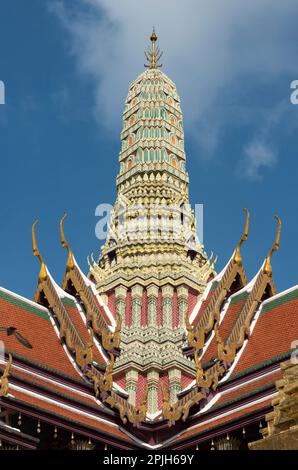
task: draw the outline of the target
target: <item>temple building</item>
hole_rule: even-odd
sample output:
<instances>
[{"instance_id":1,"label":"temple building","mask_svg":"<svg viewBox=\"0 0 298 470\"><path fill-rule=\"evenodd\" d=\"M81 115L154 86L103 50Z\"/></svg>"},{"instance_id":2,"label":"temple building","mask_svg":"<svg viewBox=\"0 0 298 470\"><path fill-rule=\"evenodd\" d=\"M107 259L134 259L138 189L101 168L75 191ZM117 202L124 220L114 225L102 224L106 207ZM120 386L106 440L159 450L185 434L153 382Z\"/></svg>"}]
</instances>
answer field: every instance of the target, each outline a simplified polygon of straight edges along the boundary
<instances>
[{"instance_id":1,"label":"temple building","mask_svg":"<svg viewBox=\"0 0 298 470\"><path fill-rule=\"evenodd\" d=\"M153 30L146 68L130 85L124 108L116 201L111 214L108 234L97 259L89 259L89 273L83 273L76 260L66 233L65 214L60 222L61 243L67 254L65 273L61 286L55 282L37 244L37 220L32 227L33 253L41 264L33 301L0 287L0 381L0 449L71 449L220 450L261 448L262 444L273 447L271 436L298 427L298 388L297 363L298 317L298 286L276 293L270 257L280 248L281 220L276 216L277 228L258 271L252 280L247 280L241 254L242 246L249 236L250 213L245 209L244 230L234 251L220 273L216 273L216 260L206 253L198 237L195 214L189 203L189 183L184 146L183 118L176 86L161 70L157 36ZM284 389L289 394L283 408ZM288 438L289 446L298 438Z\"/></svg>"}]
</instances>

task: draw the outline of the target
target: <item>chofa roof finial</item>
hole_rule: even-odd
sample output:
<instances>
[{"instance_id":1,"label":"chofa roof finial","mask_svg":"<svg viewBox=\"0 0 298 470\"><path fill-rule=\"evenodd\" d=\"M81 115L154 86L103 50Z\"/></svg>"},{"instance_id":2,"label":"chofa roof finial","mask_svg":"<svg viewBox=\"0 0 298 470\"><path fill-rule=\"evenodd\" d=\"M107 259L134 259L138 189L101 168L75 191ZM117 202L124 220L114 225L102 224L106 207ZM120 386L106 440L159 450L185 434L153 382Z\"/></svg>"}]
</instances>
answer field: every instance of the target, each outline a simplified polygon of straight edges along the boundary
<instances>
[{"instance_id":1,"label":"chofa roof finial","mask_svg":"<svg viewBox=\"0 0 298 470\"><path fill-rule=\"evenodd\" d=\"M33 253L35 257L36 257L40 260L41 266L39 276L39 281L45 281L47 278L47 272L44 260L40 253L40 252L37 245L35 230L36 226L39 222L38 218L33 224L32 227L32 239Z\"/></svg>"},{"instance_id":2,"label":"chofa roof finial","mask_svg":"<svg viewBox=\"0 0 298 470\"><path fill-rule=\"evenodd\" d=\"M63 225L65 220L67 217L67 213L65 213L62 218L60 222L60 232L61 242L62 246L68 250L68 257L66 266L68 271L73 269L75 264L74 261L73 254L69 245L65 237Z\"/></svg>"},{"instance_id":3,"label":"chofa roof finial","mask_svg":"<svg viewBox=\"0 0 298 470\"><path fill-rule=\"evenodd\" d=\"M234 260L238 265L242 264L241 247L241 246L245 240L246 241L248 237L249 226L250 220L250 215L249 211L245 208L244 207L244 211L246 214L246 221L244 231L242 236L235 250L234 255Z\"/></svg>"},{"instance_id":4,"label":"chofa roof finial","mask_svg":"<svg viewBox=\"0 0 298 470\"><path fill-rule=\"evenodd\" d=\"M273 252L278 251L280 242L281 229L282 225L281 219L276 215L275 214L275 218L278 224L276 236L274 243L272 247L269 251L267 257L266 257L263 271L264 273L271 277L272 276L272 272L271 259Z\"/></svg>"}]
</instances>

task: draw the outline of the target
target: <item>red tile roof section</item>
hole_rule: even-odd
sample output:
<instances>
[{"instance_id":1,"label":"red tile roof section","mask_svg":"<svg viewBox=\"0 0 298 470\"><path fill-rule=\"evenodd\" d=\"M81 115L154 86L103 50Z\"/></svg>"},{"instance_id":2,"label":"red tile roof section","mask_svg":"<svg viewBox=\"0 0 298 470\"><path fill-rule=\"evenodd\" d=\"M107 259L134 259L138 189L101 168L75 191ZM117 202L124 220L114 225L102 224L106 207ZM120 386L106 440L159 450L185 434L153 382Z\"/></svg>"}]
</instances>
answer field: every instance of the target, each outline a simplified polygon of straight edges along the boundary
<instances>
[{"instance_id":1,"label":"red tile roof section","mask_svg":"<svg viewBox=\"0 0 298 470\"><path fill-rule=\"evenodd\" d=\"M260 314L252 334L244 350L236 367L233 372L234 375L241 371L248 369L273 357L290 350L292 342L298 338L298 298L292 300L276 306L270 310ZM272 301L272 305L274 305L274 296L267 305L267 308Z\"/></svg>"},{"instance_id":2,"label":"red tile roof section","mask_svg":"<svg viewBox=\"0 0 298 470\"><path fill-rule=\"evenodd\" d=\"M23 336L32 344L33 348L29 349L25 348L14 336L7 336L2 332L0 332L0 340L4 341L7 350L34 361L40 364L59 371L64 374L77 378L81 377L69 360L49 319L49 315L46 310L40 309L44 316L43 317L24 308L16 305L4 299L0 299L0 314L1 324L16 327ZM28 309L32 306L28 303ZM39 309L38 303L35 309ZM14 294L11 294L12 299Z\"/></svg>"}]
</instances>

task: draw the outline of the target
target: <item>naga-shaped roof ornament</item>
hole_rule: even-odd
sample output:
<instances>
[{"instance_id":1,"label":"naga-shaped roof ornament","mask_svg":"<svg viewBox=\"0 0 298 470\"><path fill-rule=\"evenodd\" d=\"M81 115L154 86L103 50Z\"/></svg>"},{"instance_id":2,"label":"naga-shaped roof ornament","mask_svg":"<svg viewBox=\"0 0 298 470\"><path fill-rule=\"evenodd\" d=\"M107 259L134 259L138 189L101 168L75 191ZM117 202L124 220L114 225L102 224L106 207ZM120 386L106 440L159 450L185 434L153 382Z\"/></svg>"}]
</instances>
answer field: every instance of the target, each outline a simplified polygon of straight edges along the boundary
<instances>
[{"instance_id":1,"label":"naga-shaped roof ornament","mask_svg":"<svg viewBox=\"0 0 298 470\"><path fill-rule=\"evenodd\" d=\"M152 69L156 69L162 67L162 66L163 65L158 63L160 59L162 56L163 52L160 51L159 47L156 46L157 36L155 32L155 31L154 27L153 30L152 34L150 38L152 44L151 46L151 50L149 50L145 51L145 56L149 64L145 65L145 67Z\"/></svg>"},{"instance_id":2,"label":"naga-shaped roof ornament","mask_svg":"<svg viewBox=\"0 0 298 470\"><path fill-rule=\"evenodd\" d=\"M248 237L249 226L250 220L250 215L249 211L245 208L244 207L244 211L246 214L246 221L244 231L242 236L235 250L234 255L234 261L239 265L243 264L242 263L241 248L241 246L245 240L246 241Z\"/></svg>"},{"instance_id":3,"label":"naga-shaped roof ornament","mask_svg":"<svg viewBox=\"0 0 298 470\"><path fill-rule=\"evenodd\" d=\"M273 252L278 251L279 248L281 231L282 223L280 219L276 214L275 218L277 222L278 226L275 241L266 258L265 261L263 272L269 276L271 277L272 276L272 272L271 259Z\"/></svg>"},{"instance_id":4,"label":"naga-shaped roof ornament","mask_svg":"<svg viewBox=\"0 0 298 470\"><path fill-rule=\"evenodd\" d=\"M60 222L60 232L61 242L62 246L68 250L68 257L66 267L67 271L69 271L73 269L75 264L74 261L73 254L69 244L68 243L65 237L63 225L65 220L67 217L67 213L65 213L62 218Z\"/></svg>"},{"instance_id":5,"label":"naga-shaped roof ornament","mask_svg":"<svg viewBox=\"0 0 298 470\"><path fill-rule=\"evenodd\" d=\"M39 222L38 218L33 224L32 227L32 240L33 252L34 256L38 258L40 260L41 266L39 276L39 281L45 281L47 278L47 272L45 263L43 258L41 255L37 245L35 230L36 226Z\"/></svg>"}]
</instances>

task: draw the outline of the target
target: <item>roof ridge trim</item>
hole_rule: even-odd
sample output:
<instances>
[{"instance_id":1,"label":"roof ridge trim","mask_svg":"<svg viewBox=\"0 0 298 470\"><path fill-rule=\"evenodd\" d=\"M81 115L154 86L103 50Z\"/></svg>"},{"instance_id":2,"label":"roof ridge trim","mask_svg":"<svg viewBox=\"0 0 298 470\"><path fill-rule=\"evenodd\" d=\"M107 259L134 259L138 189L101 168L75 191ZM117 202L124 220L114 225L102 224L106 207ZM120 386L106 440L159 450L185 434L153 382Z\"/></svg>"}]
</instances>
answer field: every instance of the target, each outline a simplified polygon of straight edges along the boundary
<instances>
[{"instance_id":1,"label":"roof ridge trim","mask_svg":"<svg viewBox=\"0 0 298 470\"><path fill-rule=\"evenodd\" d=\"M48 309L38 304L16 294L1 287L0 290L0 299L1 299L20 308L24 309L24 310L40 317L44 319L49 321L49 316Z\"/></svg>"}]
</instances>

